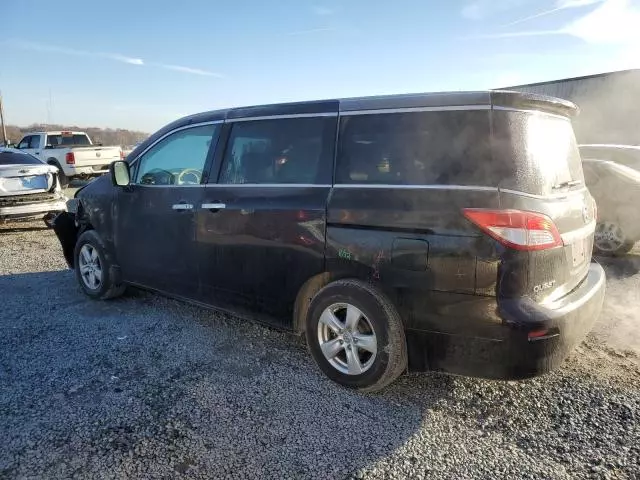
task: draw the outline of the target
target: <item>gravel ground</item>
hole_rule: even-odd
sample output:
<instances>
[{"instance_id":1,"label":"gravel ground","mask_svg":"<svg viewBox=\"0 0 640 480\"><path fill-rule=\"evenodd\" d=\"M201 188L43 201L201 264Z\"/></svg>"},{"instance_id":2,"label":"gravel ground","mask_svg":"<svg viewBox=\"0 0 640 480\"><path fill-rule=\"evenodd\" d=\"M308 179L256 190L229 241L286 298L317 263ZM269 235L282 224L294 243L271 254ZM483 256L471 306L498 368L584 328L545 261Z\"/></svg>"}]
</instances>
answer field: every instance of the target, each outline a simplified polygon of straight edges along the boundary
<instances>
[{"instance_id":1,"label":"gravel ground","mask_svg":"<svg viewBox=\"0 0 640 480\"><path fill-rule=\"evenodd\" d=\"M640 260L633 257L607 264L610 279L605 309L595 331L557 372L525 382L496 382L431 374L405 376L380 394L364 395L340 389L320 374L299 338L147 293L135 292L112 302L92 302L81 294L72 272L66 269L55 235L38 223L0 227L0 478L279 478L374 478L640 478L640 363L638 359Z\"/></svg>"}]
</instances>

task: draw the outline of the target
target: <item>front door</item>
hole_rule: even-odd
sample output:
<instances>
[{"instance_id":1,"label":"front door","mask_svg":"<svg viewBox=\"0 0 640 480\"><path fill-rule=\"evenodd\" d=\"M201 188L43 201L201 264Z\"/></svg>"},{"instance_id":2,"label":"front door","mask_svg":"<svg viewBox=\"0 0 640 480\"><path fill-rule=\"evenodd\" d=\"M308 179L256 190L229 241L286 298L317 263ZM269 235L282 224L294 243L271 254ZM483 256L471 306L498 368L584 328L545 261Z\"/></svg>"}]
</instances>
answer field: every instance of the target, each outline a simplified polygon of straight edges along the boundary
<instances>
[{"instance_id":1,"label":"front door","mask_svg":"<svg viewBox=\"0 0 640 480\"><path fill-rule=\"evenodd\" d=\"M218 183L207 184L197 217L196 237L199 251L204 301L213 303L222 299L235 306L264 312L285 322L289 320L297 292L306 280L324 271L325 211L330 188L336 124L336 116L269 119L231 122Z\"/></svg>"},{"instance_id":2,"label":"front door","mask_svg":"<svg viewBox=\"0 0 640 480\"><path fill-rule=\"evenodd\" d=\"M22 139L18 145L17 148L26 153L33 155L40 155L40 135L30 135L32 136L27 136Z\"/></svg>"},{"instance_id":3,"label":"front door","mask_svg":"<svg viewBox=\"0 0 640 480\"><path fill-rule=\"evenodd\" d=\"M117 257L125 281L188 298L196 298L198 294L198 279L197 260L194 247L194 213L201 202L203 172L208 171L208 160L213 154L219 133L220 122L181 128L165 136L132 162L132 185L118 191L115 208L116 236L115 240Z\"/></svg>"}]
</instances>

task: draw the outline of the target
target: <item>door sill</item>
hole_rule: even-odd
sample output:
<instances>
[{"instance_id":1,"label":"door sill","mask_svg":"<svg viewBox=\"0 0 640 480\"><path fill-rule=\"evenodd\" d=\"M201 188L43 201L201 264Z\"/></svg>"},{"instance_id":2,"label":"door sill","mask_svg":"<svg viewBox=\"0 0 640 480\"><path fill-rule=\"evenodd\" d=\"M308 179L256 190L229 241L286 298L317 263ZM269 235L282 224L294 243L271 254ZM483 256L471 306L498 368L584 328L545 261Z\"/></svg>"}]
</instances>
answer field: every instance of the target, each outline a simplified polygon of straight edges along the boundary
<instances>
[{"instance_id":1,"label":"door sill","mask_svg":"<svg viewBox=\"0 0 640 480\"><path fill-rule=\"evenodd\" d=\"M126 285L148 292L186 303L232 316L242 320L248 321L286 333L293 333L293 328L290 326L286 326L288 322L280 321L274 316L260 312L246 310L246 312L240 311L231 307L226 307L219 305L203 302L179 295L148 287L144 285L133 282L122 282Z\"/></svg>"}]
</instances>

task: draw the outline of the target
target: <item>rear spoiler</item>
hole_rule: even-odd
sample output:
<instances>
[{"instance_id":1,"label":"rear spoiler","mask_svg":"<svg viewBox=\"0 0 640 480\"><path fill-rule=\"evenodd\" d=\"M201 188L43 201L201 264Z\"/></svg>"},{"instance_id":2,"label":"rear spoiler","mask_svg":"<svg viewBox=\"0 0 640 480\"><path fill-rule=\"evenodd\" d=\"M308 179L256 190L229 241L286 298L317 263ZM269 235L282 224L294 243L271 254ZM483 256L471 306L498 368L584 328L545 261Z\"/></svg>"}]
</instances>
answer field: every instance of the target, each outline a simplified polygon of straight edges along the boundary
<instances>
[{"instance_id":1,"label":"rear spoiler","mask_svg":"<svg viewBox=\"0 0 640 480\"><path fill-rule=\"evenodd\" d=\"M578 115L579 111L579 107L572 102L562 99L554 97L536 94L504 90L495 90L490 93L491 99L492 107L502 107L526 110L537 110L569 117Z\"/></svg>"}]
</instances>

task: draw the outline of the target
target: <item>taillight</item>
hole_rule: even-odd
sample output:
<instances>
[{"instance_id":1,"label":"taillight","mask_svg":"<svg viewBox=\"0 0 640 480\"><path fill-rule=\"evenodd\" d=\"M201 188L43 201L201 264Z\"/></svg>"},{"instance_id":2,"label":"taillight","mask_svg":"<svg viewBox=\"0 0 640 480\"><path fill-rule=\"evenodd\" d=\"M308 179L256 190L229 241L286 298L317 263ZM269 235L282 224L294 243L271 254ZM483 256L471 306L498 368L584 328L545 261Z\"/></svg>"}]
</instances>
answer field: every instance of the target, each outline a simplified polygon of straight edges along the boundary
<instances>
[{"instance_id":1,"label":"taillight","mask_svg":"<svg viewBox=\"0 0 640 480\"><path fill-rule=\"evenodd\" d=\"M67 154L66 152L65 160L67 164L75 164L75 157L73 152L68 152Z\"/></svg>"},{"instance_id":2,"label":"taillight","mask_svg":"<svg viewBox=\"0 0 640 480\"><path fill-rule=\"evenodd\" d=\"M482 230L505 246L515 249L528 251L548 249L564 245L562 239L553 221L546 215L533 212L517 210L500 210L467 208L462 210L465 217L475 224Z\"/></svg>"},{"instance_id":3,"label":"taillight","mask_svg":"<svg viewBox=\"0 0 640 480\"><path fill-rule=\"evenodd\" d=\"M125 159L125 155L123 150L120 150L120 159L123 160Z\"/></svg>"}]
</instances>

